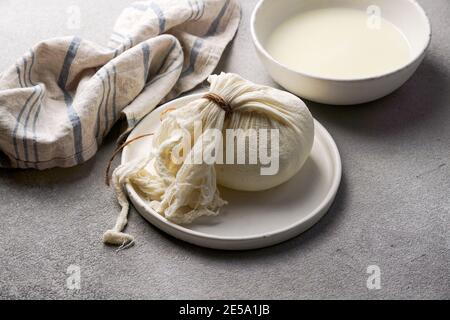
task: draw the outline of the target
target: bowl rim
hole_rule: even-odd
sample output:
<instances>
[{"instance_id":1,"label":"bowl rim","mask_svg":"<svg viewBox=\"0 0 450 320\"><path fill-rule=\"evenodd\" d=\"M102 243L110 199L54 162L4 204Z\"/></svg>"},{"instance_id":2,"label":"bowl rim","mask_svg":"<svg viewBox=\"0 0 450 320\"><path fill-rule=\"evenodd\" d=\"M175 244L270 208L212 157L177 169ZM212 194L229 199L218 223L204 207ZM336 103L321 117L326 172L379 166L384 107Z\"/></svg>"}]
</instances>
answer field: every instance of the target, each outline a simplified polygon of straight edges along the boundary
<instances>
[{"instance_id":1,"label":"bowl rim","mask_svg":"<svg viewBox=\"0 0 450 320\"><path fill-rule=\"evenodd\" d=\"M424 16L428 29L428 34L426 43L420 52L413 57L408 63L391 71L378 75L366 77L352 78L335 78L316 75L301 71L295 70L280 62L271 56L260 42L255 27L256 15L264 2L269 0L259 0L252 13L250 23L250 27L252 39L255 46L268 60L280 67L296 74L306 77L318 80L341 82L358 82L378 79L390 76L408 68L422 58L430 46L432 38L432 27L430 19L422 6L415 0L406 0L416 7L416 9Z\"/></svg>"}]
</instances>

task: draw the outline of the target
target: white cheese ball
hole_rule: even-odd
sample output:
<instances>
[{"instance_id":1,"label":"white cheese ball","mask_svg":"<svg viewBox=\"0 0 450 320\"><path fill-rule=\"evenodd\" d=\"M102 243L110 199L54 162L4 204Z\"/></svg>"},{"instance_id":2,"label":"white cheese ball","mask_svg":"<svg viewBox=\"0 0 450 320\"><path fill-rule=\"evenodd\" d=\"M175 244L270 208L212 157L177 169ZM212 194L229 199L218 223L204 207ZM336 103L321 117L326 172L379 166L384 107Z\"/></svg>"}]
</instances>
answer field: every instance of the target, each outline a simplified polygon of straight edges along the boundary
<instances>
[{"instance_id":1,"label":"white cheese ball","mask_svg":"<svg viewBox=\"0 0 450 320\"><path fill-rule=\"evenodd\" d=\"M224 160L227 153L227 147L230 143L227 138L226 129L243 129L235 132L234 141L234 164L216 164L217 181L221 185L228 188L245 191L259 191L269 189L279 185L290 179L299 172L310 154L314 140L314 119L303 101L297 97L287 92L264 86L255 86L257 90L242 95L232 101L233 112L225 116L224 131ZM270 130L263 139L259 134L255 145L247 141L243 147L242 142L249 136L248 129L254 129L256 133L261 129L278 129L279 143L279 161L277 167L275 158L270 157L270 151L262 154L269 155L268 159L272 159L271 164L262 164L259 155L260 145L267 146L269 150L273 147ZM241 151L245 152L245 164L236 163L236 156L238 152L238 144L240 140ZM258 164L249 164L249 153L257 154ZM266 169L265 176L261 170L270 166L272 170Z\"/></svg>"}]
</instances>

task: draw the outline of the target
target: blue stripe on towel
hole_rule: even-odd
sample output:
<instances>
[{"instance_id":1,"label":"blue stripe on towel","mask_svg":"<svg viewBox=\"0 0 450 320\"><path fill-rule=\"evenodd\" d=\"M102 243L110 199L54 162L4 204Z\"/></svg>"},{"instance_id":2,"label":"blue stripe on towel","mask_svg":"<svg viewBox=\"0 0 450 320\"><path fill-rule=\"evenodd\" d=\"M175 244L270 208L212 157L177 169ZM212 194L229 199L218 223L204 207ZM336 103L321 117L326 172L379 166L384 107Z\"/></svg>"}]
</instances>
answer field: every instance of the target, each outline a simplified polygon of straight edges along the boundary
<instances>
[{"instance_id":1,"label":"blue stripe on towel","mask_svg":"<svg viewBox=\"0 0 450 320\"><path fill-rule=\"evenodd\" d=\"M23 144L25 160L25 166L29 166L27 164L29 161L28 145L26 137L27 133L28 122L30 118L31 114L31 113L37 102L39 102L38 107L40 111L41 101L41 100L43 92L42 88L38 85L39 93L38 98L33 102L28 111L28 113L26 117L24 126L23 131L23 141L22 139ZM35 56L33 51L34 50L30 49L30 56L31 62L30 66L28 70L28 79L26 79L25 72L24 73L24 82L28 87L28 83L31 86L36 86L32 80L31 77L32 68L33 68L35 60ZM37 152L35 152L36 155L35 159L37 156ZM34 145L36 139L34 138ZM33 138L35 135L33 132ZM35 118L36 116L36 111L35 113Z\"/></svg>"},{"instance_id":2,"label":"blue stripe on towel","mask_svg":"<svg viewBox=\"0 0 450 320\"><path fill-rule=\"evenodd\" d=\"M154 2L150 2L150 7L154 12L157 16L159 21L159 33L161 34L165 31L166 19L162 10L159 5Z\"/></svg>"},{"instance_id":3,"label":"blue stripe on towel","mask_svg":"<svg viewBox=\"0 0 450 320\"><path fill-rule=\"evenodd\" d=\"M158 80L175 71L179 69L183 66L183 61L178 65L172 69L167 71L162 71L162 69L167 62L167 60L170 55L174 49L176 45L176 41L173 41L173 42L160 67L156 74L156 75L152 80L147 83L145 87L149 86ZM178 54L182 54L182 50L180 49Z\"/></svg>"},{"instance_id":4,"label":"blue stripe on towel","mask_svg":"<svg viewBox=\"0 0 450 320\"><path fill-rule=\"evenodd\" d=\"M204 2L205 1L200 0L199 3L200 3L199 6L199 11L198 16L196 16L195 20L199 20L201 19L203 15L205 10L205 6L206 6ZM201 5L201 9L200 7Z\"/></svg>"},{"instance_id":5,"label":"blue stripe on towel","mask_svg":"<svg viewBox=\"0 0 450 320\"><path fill-rule=\"evenodd\" d=\"M18 150L17 137L17 133L20 123L22 116L30 101L35 95L37 91L35 86L33 90L32 94L28 97L18 115L15 126L13 130L13 134L12 135L13 139L13 143L15 154L15 159L19 159L20 155Z\"/></svg>"},{"instance_id":6,"label":"blue stripe on towel","mask_svg":"<svg viewBox=\"0 0 450 320\"><path fill-rule=\"evenodd\" d=\"M41 87L37 86L39 93L37 98L36 99L31 105L28 111L28 113L25 119L25 122L23 126L23 141L22 139L23 144L25 161L26 161L26 166L29 161L29 157L28 146L26 138L28 123L33 109L36 105L37 103L41 104L41 100L43 91Z\"/></svg>"},{"instance_id":7,"label":"blue stripe on towel","mask_svg":"<svg viewBox=\"0 0 450 320\"><path fill-rule=\"evenodd\" d=\"M16 64L16 72L17 74L20 87L23 88L24 86L21 79L20 69L18 64Z\"/></svg>"},{"instance_id":8,"label":"blue stripe on towel","mask_svg":"<svg viewBox=\"0 0 450 320\"><path fill-rule=\"evenodd\" d=\"M98 76L101 81L102 89L102 97L99 105L97 111L96 131L96 138L98 139L100 131L100 116L101 108L103 104L105 97L105 92L106 92L105 88L104 79L101 75Z\"/></svg>"},{"instance_id":9,"label":"blue stripe on towel","mask_svg":"<svg viewBox=\"0 0 450 320\"><path fill-rule=\"evenodd\" d=\"M116 67L114 63L112 63L113 69L113 103L112 108L113 110L114 122L117 116L116 98L117 84L117 72Z\"/></svg>"},{"instance_id":10,"label":"blue stripe on towel","mask_svg":"<svg viewBox=\"0 0 450 320\"><path fill-rule=\"evenodd\" d=\"M205 35L206 36L211 36L215 34L216 33L221 20L225 13L229 5L230 1L231 0L227 0L220 11L218 15L213 21L210 26L210 27Z\"/></svg>"},{"instance_id":11,"label":"blue stripe on towel","mask_svg":"<svg viewBox=\"0 0 450 320\"><path fill-rule=\"evenodd\" d=\"M66 91L65 86L66 86L70 70L70 68L77 53L80 44L80 40L78 37L74 37L68 48L63 64L58 81L58 84L60 88L64 91Z\"/></svg>"},{"instance_id":12,"label":"blue stripe on towel","mask_svg":"<svg viewBox=\"0 0 450 320\"><path fill-rule=\"evenodd\" d=\"M28 79L31 85L37 85L32 81L31 76L31 72L34 65L35 59L35 55L32 49L30 49L31 63L30 67L28 71Z\"/></svg>"},{"instance_id":13,"label":"blue stripe on towel","mask_svg":"<svg viewBox=\"0 0 450 320\"><path fill-rule=\"evenodd\" d=\"M122 53L126 51L128 49L133 47L133 41L132 37L128 35L128 36L124 37L126 36L120 34L116 32L113 32L116 34L121 36L126 41L121 43L119 47L114 50L113 58L115 58L118 56L119 52Z\"/></svg>"},{"instance_id":14,"label":"blue stripe on towel","mask_svg":"<svg viewBox=\"0 0 450 320\"><path fill-rule=\"evenodd\" d=\"M190 55L190 59L188 67L182 72L181 77L185 77L193 73L198 55L203 43L201 38L197 38L191 50ZM208 30L204 36L207 37L215 35L217 31L219 25L222 18L226 12L230 2L230 0L227 0L216 17L211 24Z\"/></svg>"},{"instance_id":15,"label":"blue stripe on towel","mask_svg":"<svg viewBox=\"0 0 450 320\"><path fill-rule=\"evenodd\" d=\"M38 98L39 103L32 122L32 135L33 133L32 144L35 162L35 166L37 169L37 164L39 161L39 156L37 146L37 139L36 126L37 120L39 116L42 105L41 101L43 96L45 92L39 85L39 87L41 91ZM35 56L34 51L30 48L30 53L32 61L30 67L28 76L29 80L32 85L36 85L32 80L31 76L31 72L35 61ZM30 111L31 113L31 109L30 107Z\"/></svg>"},{"instance_id":16,"label":"blue stripe on towel","mask_svg":"<svg viewBox=\"0 0 450 320\"><path fill-rule=\"evenodd\" d=\"M119 52L119 48L116 48L115 50L114 48L113 59L117 57ZM122 47L122 44L121 45Z\"/></svg>"},{"instance_id":17,"label":"blue stripe on towel","mask_svg":"<svg viewBox=\"0 0 450 320\"><path fill-rule=\"evenodd\" d=\"M200 1L194 0L194 5L191 0L187 0L191 10L191 12L189 16L186 21L194 20L196 21L200 19L203 15L205 10L205 5L204 1ZM194 6L195 4L195 8Z\"/></svg>"},{"instance_id":18,"label":"blue stripe on towel","mask_svg":"<svg viewBox=\"0 0 450 320\"><path fill-rule=\"evenodd\" d=\"M150 48L148 44L144 42L142 45L143 58L144 72L144 86L147 81L149 70L149 62L150 52Z\"/></svg>"},{"instance_id":19,"label":"blue stripe on towel","mask_svg":"<svg viewBox=\"0 0 450 320\"><path fill-rule=\"evenodd\" d=\"M197 38L194 43L192 47L190 52L189 63L188 67L182 72L181 77L184 77L190 75L194 70L195 64L201 48L203 44L203 40L201 38Z\"/></svg>"},{"instance_id":20,"label":"blue stripe on towel","mask_svg":"<svg viewBox=\"0 0 450 320\"><path fill-rule=\"evenodd\" d=\"M33 149L35 156L36 165L37 167L37 162L39 162L39 156L37 148L37 140L36 125L37 121L42 105L40 102L39 104L34 117L32 126L33 138Z\"/></svg>"},{"instance_id":21,"label":"blue stripe on towel","mask_svg":"<svg viewBox=\"0 0 450 320\"><path fill-rule=\"evenodd\" d=\"M134 46L133 42L133 38L131 36L127 35L127 37L129 41L129 48L132 48Z\"/></svg>"},{"instance_id":22,"label":"blue stripe on towel","mask_svg":"<svg viewBox=\"0 0 450 320\"><path fill-rule=\"evenodd\" d=\"M168 57L170 56L175 47L177 43L177 41L172 41L172 43L162 62L156 74L157 75L161 74L162 72L163 67L166 65Z\"/></svg>"},{"instance_id":23,"label":"blue stripe on towel","mask_svg":"<svg viewBox=\"0 0 450 320\"><path fill-rule=\"evenodd\" d=\"M27 86L28 88L28 85L26 79L27 66L27 62L24 56L22 59L24 67L23 78L23 82L26 88Z\"/></svg>"},{"instance_id":24,"label":"blue stripe on towel","mask_svg":"<svg viewBox=\"0 0 450 320\"><path fill-rule=\"evenodd\" d=\"M103 133L103 137L106 136L107 133L109 128L109 122L108 111L109 99L111 92L111 79L110 74L108 70L106 70L107 79L108 89L106 96L105 108L104 109L105 125Z\"/></svg>"},{"instance_id":25,"label":"blue stripe on towel","mask_svg":"<svg viewBox=\"0 0 450 320\"><path fill-rule=\"evenodd\" d=\"M13 131L13 144L15 151L16 159L20 158L17 141L17 132L19 127L20 121L22 117L26 111L29 103L36 93L37 91L35 86L33 92L27 100L19 113L15 127ZM25 119L25 123L23 125L23 133L22 142L24 150L25 165L26 167L29 160L28 147L26 138L28 121L31 115L32 110L36 104L37 101L40 101L41 95L41 89L42 88L38 87L40 92L38 98L33 102L28 110L28 113ZM28 87L28 83L26 78L27 66L27 61L24 57L22 59L24 67L23 74L23 82L22 82L20 73L20 69L18 65L16 65L16 70L19 79L19 83L22 88L24 86ZM31 62L30 67L28 71L29 77L29 81L30 85L34 85L31 79L31 70L34 64L34 52L30 49Z\"/></svg>"},{"instance_id":26,"label":"blue stripe on towel","mask_svg":"<svg viewBox=\"0 0 450 320\"><path fill-rule=\"evenodd\" d=\"M23 112L27 105L30 99L34 96L35 92L34 90L33 92L30 96L26 101L21 110L19 113L18 118L17 116L15 127L14 127L12 136L13 144L15 154L15 158L18 162L19 156L17 141L17 132L21 117L23 113ZM16 71L19 84L19 85L22 89L24 86L21 77L20 67L18 63L16 63ZM25 74L25 69L24 72Z\"/></svg>"},{"instance_id":27,"label":"blue stripe on towel","mask_svg":"<svg viewBox=\"0 0 450 320\"><path fill-rule=\"evenodd\" d=\"M63 92L66 105L67 106L68 116L72 126L74 139L74 143L76 163L78 164L84 161L82 153L83 149L82 136L82 130L80 118L76 112L73 107L73 100L70 94L66 89L66 86L71 66L76 55L80 44L80 40L78 37L74 37L67 51L58 81L59 86Z\"/></svg>"},{"instance_id":28,"label":"blue stripe on towel","mask_svg":"<svg viewBox=\"0 0 450 320\"><path fill-rule=\"evenodd\" d=\"M190 21L194 16L194 14L195 16L197 12L194 7L191 1L192 0L187 0L188 4L189 5L191 9L191 13L190 14L186 21Z\"/></svg>"},{"instance_id":29,"label":"blue stripe on towel","mask_svg":"<svg viewBox=\"0 0 450 320\"><path fill-rule=\"evenodd\" d=\"M161 8L157 3L153 2L149 3L151 4L141 3L136 3L132 4L132 8L142 11L146 11L150 8L155 14L158 18L159 22L159 33L161 34L165 31L166 21L163 10Z\"/></svg>"}]
</instances>

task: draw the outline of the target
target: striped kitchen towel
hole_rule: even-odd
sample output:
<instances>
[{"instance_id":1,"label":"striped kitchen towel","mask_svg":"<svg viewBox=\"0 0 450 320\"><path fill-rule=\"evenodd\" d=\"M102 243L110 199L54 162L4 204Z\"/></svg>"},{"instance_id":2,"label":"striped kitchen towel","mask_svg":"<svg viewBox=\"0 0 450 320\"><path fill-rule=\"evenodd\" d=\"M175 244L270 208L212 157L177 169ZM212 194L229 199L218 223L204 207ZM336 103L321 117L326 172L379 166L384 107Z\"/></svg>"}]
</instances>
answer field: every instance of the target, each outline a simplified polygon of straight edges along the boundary
<instances>
[{"instance_id":1,"label":"striped kitchen towel","mask_svg":"<svg viewBox=\"0 0 450 320\"><path fill-rule=\"evenodd\" d=\"M38 43L13 66L0 75L0 167L44 169L54 167L68 167L77 165L91 158L96 152L103 139L117 120L124 116L129 131L145 116L161 103L174 98L182 93L191 89L206 79L214 70L226 46L232 39L238 27L240 16L240 8L235 0L155 0L134 3L123 11L115 25L107 48L75 37L55 38Z\"/></svg>"}]
</instances>

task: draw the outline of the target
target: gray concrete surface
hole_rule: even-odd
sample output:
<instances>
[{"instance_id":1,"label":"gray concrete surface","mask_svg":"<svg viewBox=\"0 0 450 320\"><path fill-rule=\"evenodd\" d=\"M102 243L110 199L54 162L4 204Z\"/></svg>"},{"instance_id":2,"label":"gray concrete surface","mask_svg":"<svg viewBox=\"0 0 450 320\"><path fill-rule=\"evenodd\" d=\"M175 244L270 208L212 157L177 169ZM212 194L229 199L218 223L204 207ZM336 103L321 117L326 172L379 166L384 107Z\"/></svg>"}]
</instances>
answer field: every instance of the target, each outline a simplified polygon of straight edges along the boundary
<instances>
[{"instance_id":1,"label":"gray concrete surface","mask_svg":"<svg viewBox=\"0 0 450 320\"><path fill-rule=\"evenodd\" d=\"M114 147L114 132L94 159L76 168L42 171L0 170L0 298L206 298L270 298L291 299L314 298L413 299L450 298L449 269L450 233L449 229L450 191L450 2L446 0L421 0L433 23L434 35L430 51L424 63L412 79L396 93L379 101L356 107L334 107L307 102L314 116L323 123L334 137L341 151L344 173L342 183L335 202L328 214L314 227L295 239L267 249L245 252L223 252L199 248L174 239L157 230L132 210L128 230L139 239L133 248L118 253L100 242L101 233L112 224L118 209L113 193L102 184L105 165ZM10 65L33 44L42 39L75 33L90 40L105 43L116 17L129 1L120 0L72 1L43 0L39 1L1 0L0 5L0 70ZM237 38L227 51L219 69L238 73L258 83L274 85L255 56L250 38L249 19L255 1L244 0L243 5L243 18ZM66 287L67 269L71 264L81 267L81 290L70 290ZM381 270L381 290L368 290L366 285L368 265L378 265ZM77 5L81 10L81 30L67 29L67 7Z\"/></svg>"}]
</instances>

